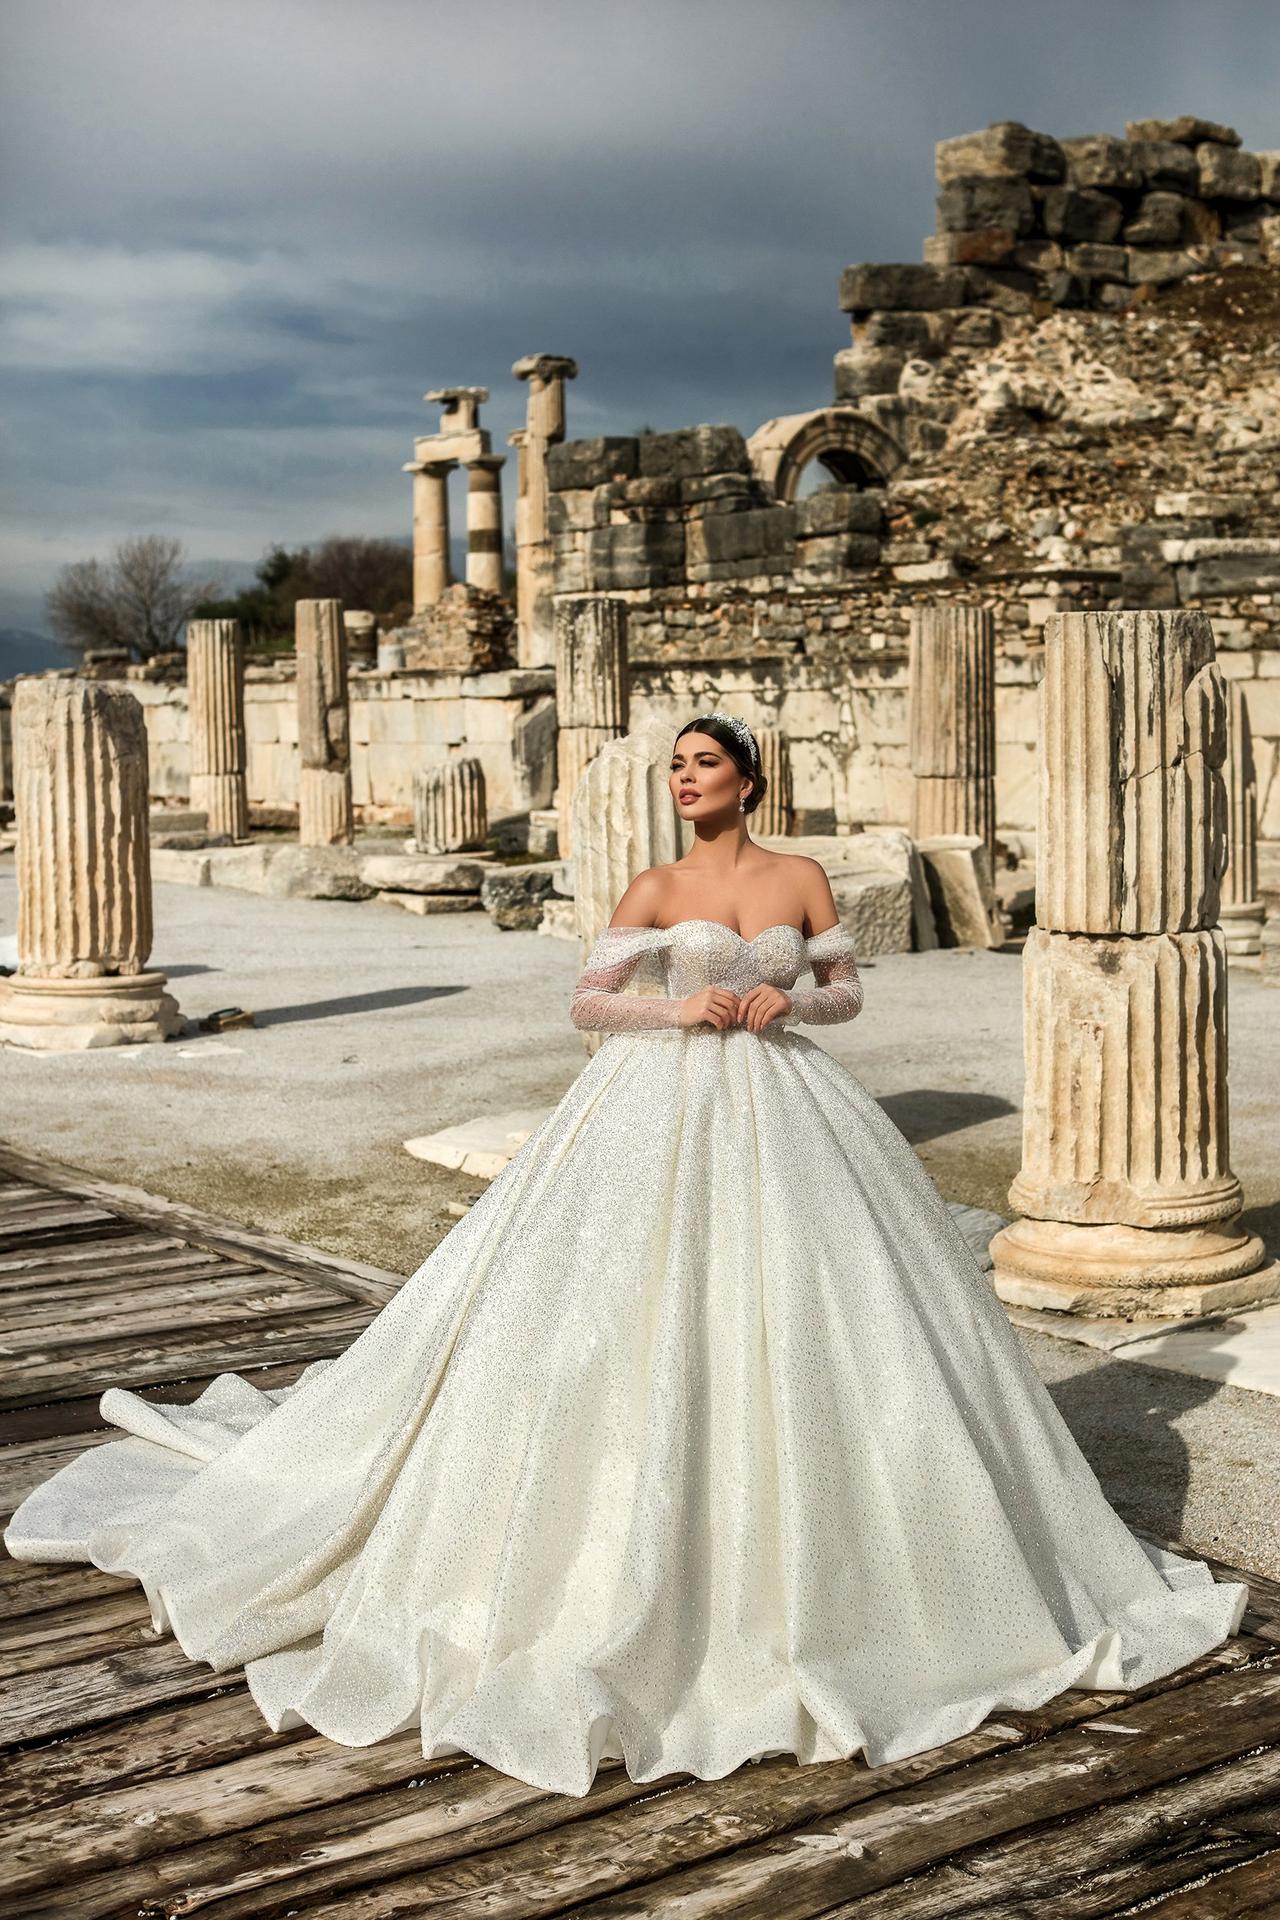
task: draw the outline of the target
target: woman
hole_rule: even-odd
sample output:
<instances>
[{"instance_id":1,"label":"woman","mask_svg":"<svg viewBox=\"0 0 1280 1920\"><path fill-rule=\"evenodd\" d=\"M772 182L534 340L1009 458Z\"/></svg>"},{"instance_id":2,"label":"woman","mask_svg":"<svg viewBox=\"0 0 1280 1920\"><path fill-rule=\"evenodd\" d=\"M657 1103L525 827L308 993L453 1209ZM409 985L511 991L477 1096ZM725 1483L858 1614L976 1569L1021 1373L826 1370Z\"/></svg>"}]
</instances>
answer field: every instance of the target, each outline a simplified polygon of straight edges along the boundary
<instances>
[{"instance_id":1,"label":"woman","mask_svg":"<svg viewBox=\"0 0 1280 1920\"><path fill-rule=\"evenodd\" d=\"M817 862L758 848L745 826L765 788L756 741L742 721L710 713L681 728L671 757L670 790L696 836L686 857L637 876L573 988L572 1020L607 1036L556 1108L351 1347L274 1392L224 1373L189 1406L158 1405L110 1388L100 1406L131 1437L86 1451L26 1498L4 1537L19 1558L85 1559L143 1582L156 1628L220 1671L244 1662L250 1690L273 1729L304 1722L350 1746L418 1725L426 1757L462 1751L536 1786L582 1796L606 1757L643 1782L680 1770L714 1779L765 1753L883 1763L958 1738L999 1707L1032 1709L1068 1686L1135 1689L1196 1658L1237 1629L1248 1589L1135 1538L1112 1509L928 1175L862 1084L794 1025L853 1019L863 1002L853 948Z\"/></svg>"}]
</instances>

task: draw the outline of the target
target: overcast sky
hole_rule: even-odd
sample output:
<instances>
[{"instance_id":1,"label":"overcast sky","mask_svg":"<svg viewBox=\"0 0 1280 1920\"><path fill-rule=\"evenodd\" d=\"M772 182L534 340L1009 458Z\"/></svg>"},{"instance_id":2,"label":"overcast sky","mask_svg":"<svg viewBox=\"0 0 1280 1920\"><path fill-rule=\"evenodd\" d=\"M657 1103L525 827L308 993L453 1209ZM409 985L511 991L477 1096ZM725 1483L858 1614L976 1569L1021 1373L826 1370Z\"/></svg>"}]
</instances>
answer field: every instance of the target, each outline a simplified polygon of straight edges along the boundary
<instances>
[{"instance_id":1,"label":"overcast sky","mask_svg":"<svg viewBox=\"0 0 1280 1920\"><path fill-rule=\"evenodd\" d=\"M568 403L573 436L713 420L742 426L829 400L832 356L849 338L836 298L840 269L854 260L917 260L933 221L933 143L1008 117L1058 136L1123 129L1125 119L1190 112L1232 123L1251 147L1279 148L1280 7L1268 0L459 0L0 0L4 319L0 326L5 458L0 624L42 628L42 596L59 566L151 529L180 535L194 560L250 568L270 541L303 542L332 532L407 533L411 438L436 424L420 395L433 385L485 384L510 523L515 461L505 437L524 417L511 362L530 350L570 353L580 366Z\"/></svg>"}]
</instances>

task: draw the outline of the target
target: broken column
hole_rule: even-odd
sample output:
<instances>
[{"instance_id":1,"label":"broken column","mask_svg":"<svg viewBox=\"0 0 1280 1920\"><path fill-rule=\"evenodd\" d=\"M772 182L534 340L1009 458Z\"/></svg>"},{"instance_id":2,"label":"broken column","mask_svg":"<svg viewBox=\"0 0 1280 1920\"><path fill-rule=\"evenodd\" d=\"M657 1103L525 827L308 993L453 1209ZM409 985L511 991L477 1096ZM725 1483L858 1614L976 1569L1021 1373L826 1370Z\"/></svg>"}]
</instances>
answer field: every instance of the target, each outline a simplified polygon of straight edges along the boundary
<instances>
[{"instance_id":1,"label":"broken column","mask_svg":"<svg viewBox=\"0 0 1280 1920\"><path fill-rule=\"evenodd\" d=\"M1228 740L1226 766L1227 818L1227 866L1223 877L1220 919L1229 956L1259 956L1266 910L1259 893L1257 847L1257 785L1247 700L1241 681L1228 683Z\"/></svg>"},{"instance_id":2,"label":"broken column","mask_svg":"<svg viewBox=\"0 0 1280 1920\"><path fill-rule=\"evenodd\" d=\"M296 602L296 655L299 743L299 843L305 847L353 843L354 834L350 756L346 642L341 600L315 599Z\"/></svg>"},{"instance_id":3,"label":"broken column","mask_svg":"<svg viewBox=\"0 0 1280 1920\"><path fill-rule=\"evenodd\" d=\"M1009 1302L1102 1315L1178 1316L1246 1303L1280 1291L1280 1263L1262 1273L1263 1243L1240 1224L1241 1188L1228 1162L1226 951L1217 911L1225 853L1226 700L1208 615L1190 610L1060 614L1047 619L1040 711L1037 919L1024 951L1025 1090L1022 1165L1009 1196L1023 1216L991 1241L994 1286Z\"/></svg>"},{"instance_id":4,"label":"broken column","mask_svg":"<svg viewBox=\"0 0 1280 1920\"><path fill-rule=\"evenodd\" d=\"M413 778L414 843L417 853L444 854L484 848L488 835L485 778L482 763L477 757L469 756L415 771Z\"/></svg>"},{"instance_id":5,"label":"broken column","mask_svg":"<svg viewBox=\"0 0 1280 1920\"><path fill-rule=\"evenodd\" d=\"M490 434L478 425L479 406L490 397L487 388L473 387L429 390L423 398L442 407L440 426L435 433L414 438L414 458L402 469L414 475L414 612L420 613L433 606L452 582L449 542L448 476L459 463L469 469L491 457ZM492 576L491 546L493 498L497 494L497 588L501 587L501 526L500 485L496 468L483 472L478 484L471 482L468 495L468 582L474 585L472 554L489 562L487 578ZM484 536L473 545L470 534L477 495L483 499L475 529ZM505 456L497 456L499 468Z\"/></svg>"},{"instance_id":6,"label":"broken column","mask_svg":"<svg viewBox=\"0 0 1280 1920\"><path fill-rule=\"evenodd\" d=\"M555 605L557 740L557 826L559 854L564 858L571 852L575 796L587 767L607 744L626 733L629 707L626 603L618 598L591 595L560 599Z\"/></svg>"},{"instance_id":7,"label":"broken column","mask_svg":"<svg viewBox=\"0 0 1280 1920\"><path fill-rule=\"evenodd\" d=\"M467 463L468 483L468 541L466 575L468 586L500 595L503 584L503 533L501 487L501 470L506 461L504 456L485 453Z\"/></svg>"},{"instance_id":8,"label":"broken column","mask_svg":"<svg viewBox=\"0 0 1280 1920\"><path fill-rule=\"evenodd\" d=\"M911 831L917 841L939 835L975 835L984 840L994 863L995 801L994 615L987 609L960 604L913 609L910 622L910 765L914 777Z\"/></svg>"},{"instance_id":9,"label":"broken column","mask_svg":"<svg viewBox=\"0 0 1280 1920\"><path fill-rule=\"evenodd\" d=\"M19 677L13 693L14 794L17 825L17 972L0 985L0 1040L36 1051L65 1051L163 1040L186 1029L162 971L145 969L153 938L150 865L148 749L143 706L130 692L83 678Z\"/></svg>"},{"instance_id":10,"label":"broken column","mask_svg":"<svg viewBox=\"0 0 1280 1920\"><path fill-rule=\"evenodd\" d=\"M547 452L566 437L565 381L577 377L577 363L567 356L538 354L521 357L512 367L514 377L528 382L526 426L507 437L518 453L517 497L515 511L518 638L518 659L521 666L551 665L555 657L554 623L551 597L554 586L554 549L548 526Z\"/></svg>"},{"instance_id":11,"label":"broken column","mask_svg":"<svg viewBox=\"0 0 1280 1920\"><path fill-rule=\"evenodd\" d=\"M189 726L191 748L190 805L206 814L208 833L244 839L248 832L244 706L244 650L242 630L235 619L190 621L187 626L187 662Z\"/></svg>"}]
</instances>

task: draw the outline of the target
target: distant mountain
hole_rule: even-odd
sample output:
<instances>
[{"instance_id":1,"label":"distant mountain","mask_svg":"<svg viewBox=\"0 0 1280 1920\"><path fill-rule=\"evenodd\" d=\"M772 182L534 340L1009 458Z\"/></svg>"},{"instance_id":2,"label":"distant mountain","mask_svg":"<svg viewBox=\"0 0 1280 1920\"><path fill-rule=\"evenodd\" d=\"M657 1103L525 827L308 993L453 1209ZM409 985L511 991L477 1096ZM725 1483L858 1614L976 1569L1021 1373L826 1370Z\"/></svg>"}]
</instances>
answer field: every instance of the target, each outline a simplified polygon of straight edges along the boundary
<instances>
[{"instance_id":1,"label":"distant mountain","mask_svg":"<svg viewBox=\"0 0 1280 1920\"><path fill-rule=\"evenodd\" d=\"M21 673L38 673L53 668L75 665L75 656L51 637L27 629L12 627L0 627L0 680L8 680Z\"/></svg>"}]
</instances>

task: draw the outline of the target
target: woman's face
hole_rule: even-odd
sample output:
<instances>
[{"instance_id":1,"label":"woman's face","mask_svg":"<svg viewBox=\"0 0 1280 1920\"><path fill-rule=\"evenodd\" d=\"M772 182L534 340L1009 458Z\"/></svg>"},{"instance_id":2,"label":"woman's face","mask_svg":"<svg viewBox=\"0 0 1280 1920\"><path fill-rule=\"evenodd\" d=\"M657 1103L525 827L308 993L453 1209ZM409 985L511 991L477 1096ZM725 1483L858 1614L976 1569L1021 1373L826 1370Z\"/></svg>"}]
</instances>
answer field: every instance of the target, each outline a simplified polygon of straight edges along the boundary
<instances>
[{"instance_id":1,"label":"woman's face","mask_svg":"<svg viewBox=\"0 0 1280 1920\"><path fill-rule=\"evenodd\" d=\"M669 786L681 817L703 822L728 812L737 815L739 797L750 793L750 781L740 770L726 749L712 735L691 731L677 738L671 760Z\"/></svg>"}]
</instances>

